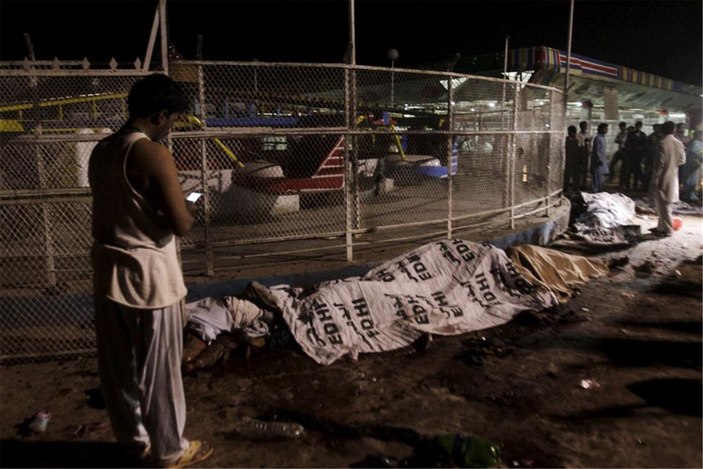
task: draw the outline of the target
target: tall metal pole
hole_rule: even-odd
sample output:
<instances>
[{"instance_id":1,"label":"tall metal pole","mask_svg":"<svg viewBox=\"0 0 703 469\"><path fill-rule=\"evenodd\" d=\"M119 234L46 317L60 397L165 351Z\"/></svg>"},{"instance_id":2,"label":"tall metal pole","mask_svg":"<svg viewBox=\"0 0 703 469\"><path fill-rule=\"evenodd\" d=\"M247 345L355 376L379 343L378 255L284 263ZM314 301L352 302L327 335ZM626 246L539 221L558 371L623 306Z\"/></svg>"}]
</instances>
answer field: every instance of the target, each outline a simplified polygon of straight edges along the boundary
<instances>
[{"instance_id":1,"label":"tall metal pole","mask_svg":"<svg viewBox=\"0 0 703 469\"><path fill-rule=\"evenodd\" d=\"M574 2L574 0L570 0L570 7L569 20L568 33L567 54L567 58L565 75L564 88L564 107L566 111L568 104L568 96L569 80L571 57L572 34L573 28Z\"/></svg>"},{"instance_id":2,"label":"tall metal pole","mask_svg":"<svg viewBox=\"0 0 703 469\"><path fill-rule=\"evenodd\" d=\"M503 79L507 81L508 50L509 52L509 41L510 37L506 34L505 39L504 55L503 74ZM501 128L505 127L504 126L505 109L506 93L506 85L504 81L502 88L501 124Z\"/></svg>"},{"instance_id":3,"label":"tall metal pole","mask_svg":"<svg viewBox=\"0 0 703 469\"><path fill-rule=\"evenodd\" d=\"M351 132L346 135L345 140L346 180L345 188L346 248L346 255L348 263L353 261L353 230L359 226L358 219L358 193L355 175L357 145L351 141L354 137L352 133L356 128L356 79L354 67L356 63L355 40L355 23L354 0L349 0L349 39L347 59L348 65L345 71L346 127Z\"/></svg>"},{"instance_id":4,"label":"tall metal pole","mask_svg":"<svg viewBox=\"0 0 703 469\"><path fill-rule=\"evenodd\" d=\"M157 34L159 29L160 19L160 4L158 4L155 13L145 56L143 66L143 70L145 71L149 70L151 64L152 56Z\"/></svg>"},{"instance_id":5,"label":"tall metal pole","mask_svg":"<svg viewBox=\"0 0 703 469\"><path fill-rule=\"evenodd\" d=\"M387 57L391 62L391 101L390 99L391 109L394 105L394 65L399 56L397 49L392 48L388 50Z\"/></svg>"},{"instance_id":6,"label":"tall metal pole","mask_svg":"<svg viewBox=\"0 0 703 469\"><path fill-rule=\"evenodd\" d=\"M355 0L349 0L349 45L350 51L349 64L356 65L355 35Z\"/></svg>"},{"instance_id":7,"label":"tall metal pole","mask_svg":"<svg viewBox=\"0 0 703 469\"><path fill-rule=\"evenodd\" d=\"M43 202L40 204L42 219L42 232L46 257L45 264L47 284L52 287L57 284L53 230L53 226L49 204ZM35 119L34 128L37 137L41 137L42 133L42 120L39 113L35 111L39 108L39 99L37 87L38 83L37 76L31 75L29 82ZM38 181L38 188L43 191L47 186L47 171L44 162L44 154L41 150L41 145L37 143L34 147L35 148L36 162ZM28 57L32 64L30 70L34 71L34 63L36 60L33 47L29 33L24 33L25 44Z\"/></svg>"},{"instance_id":8,"label":"tall metal pole","mask_svg":"<svg viewBox=\"0 0 703 469\"><path fill-rule=\"evenodd\" d=\"M391 60L391 108L393 108L394 104L394 64L395 60Z\"/></svg>"},{"instance_id":9,"label":"tall metal pole","mask_svg":"<svg viewBox=\"0 0 703 469\"><path fill-rule=\"evenodd\" d=\"M162 66L163 71L167 76L169 73L168 40L166 9L166 0L160 0L159 5L160 29L161 48Z\"/></svg>"}]
</instances>

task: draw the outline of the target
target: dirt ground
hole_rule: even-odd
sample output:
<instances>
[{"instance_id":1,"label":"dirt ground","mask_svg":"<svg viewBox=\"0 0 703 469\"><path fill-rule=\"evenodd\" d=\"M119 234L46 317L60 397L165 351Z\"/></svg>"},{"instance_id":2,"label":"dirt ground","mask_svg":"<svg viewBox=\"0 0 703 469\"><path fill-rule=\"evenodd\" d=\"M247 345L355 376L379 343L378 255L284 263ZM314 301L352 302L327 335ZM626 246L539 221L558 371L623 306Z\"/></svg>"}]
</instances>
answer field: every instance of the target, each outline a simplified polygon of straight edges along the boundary
<instances>
[{"instance_id":1,"label":"dirt ground","mask_svg":"<svg viewBox=\"0 0 703 469\"><path fill-rule=\"evenodd\" d=\"M242 350L211 370L184 377L188 408L187 437L208 439L216 447L213 455L201 467L347 467L440 466L448 463L426 449L433 436L459 433L483 436L499 447L502 467L702 467L702 378L701 263L703 225L700 217L682 216L683 226L672 238L656 239L648 235L636 246L604 252L568 251L607 260L627 258L627 264L584 286L575 298L553 311L521 315L504 326L453 337L435 337L427 350L409 348L381 354L362 355L358 361L342 360L324 368L293 348L252 352L247 357ZM114 442L100 398L95 358L0 367L0 467L121 467L130 465ZM297 422L306 428L302 438L258 441L236 436L233 428L242 416ZM44 408L53 415L44 434L20 436L17 425ZM655 218L636 218L644 233L655 224Z\"/></svg>"}]
</instances>

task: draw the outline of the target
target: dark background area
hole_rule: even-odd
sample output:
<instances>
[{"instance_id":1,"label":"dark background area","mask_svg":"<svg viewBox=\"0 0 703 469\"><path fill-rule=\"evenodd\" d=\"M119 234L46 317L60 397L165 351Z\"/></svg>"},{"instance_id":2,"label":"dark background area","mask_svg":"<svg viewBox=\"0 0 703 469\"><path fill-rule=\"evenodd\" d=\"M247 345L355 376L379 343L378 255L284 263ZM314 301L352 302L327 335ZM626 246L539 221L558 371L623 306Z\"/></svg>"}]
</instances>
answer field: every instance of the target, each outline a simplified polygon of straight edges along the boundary
<instances>
[{"instance_id":1,"label":"dark background area","mask_svg":"<svg viewBox=\"0 0 703 469\"><path fill-rule=\"evenodd\" d=\"M391 47L399 50L396 67L411 68L449 60L458 52L464 57L487 53L503 52L505 35L511 36L511 48L543 45L567 50L569 0L535 1L481 0L429 1L355 0L357 64L390 66L387 53ZM345 0L309 1L275 0L168 0L169 39L185 58L195 59L197 35L203 34L203 58L210 60L248 60L342 63L349 39L349 3ZM598 0L578 0L575 4L572 52L693 84L702 84L702 2L698 0L612 1ZM37 59L88 59L93 62L108 62L113 55L120 63L144 58L157 0L1 0L0 5L0 60L17 60L27 56L23 33L30 33Z\"/></svg>"}]
</instances>

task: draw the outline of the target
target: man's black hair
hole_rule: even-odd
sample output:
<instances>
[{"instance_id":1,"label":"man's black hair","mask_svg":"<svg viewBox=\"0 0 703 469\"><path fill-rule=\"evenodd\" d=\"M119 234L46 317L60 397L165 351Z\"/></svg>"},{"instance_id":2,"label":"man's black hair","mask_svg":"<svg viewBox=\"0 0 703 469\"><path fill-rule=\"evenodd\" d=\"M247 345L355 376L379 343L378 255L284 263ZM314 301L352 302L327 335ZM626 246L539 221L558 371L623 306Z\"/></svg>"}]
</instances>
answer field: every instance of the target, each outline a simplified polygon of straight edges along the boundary
<instances>
[{"instance_id":1,"label":"man's black hair","mask_svg":"<svg viewBox=\"0 0 703 469\"><path fill-rule=\"evenodd\" d=\"M567 129L570 133L571 131L576 132L577 130L576 126L572 125L570 125L570 127L569 125Z\"/></svg>"},{"instance_id":2,"label":"man's black hair","mask_svg":"<svg viewBox=\"0 0 703 469\"><path fill-rule=\"evenodd\" d=\"M664 135L674 134L673 133L675 132L676 126L674 122L672 121L666 121L663 125L662 123L661 130Z\"/></svg>"},{"instance_id":3,"label":"man's black hair","mask_svg":"<svg viewBox=\"0 0 703 469\"><path fill-rule=\"evenodd\" d=\"M597 128L597 132L601 133L601 131L608 128L610 126L606 123L600 123Z\"/></svg>"},{"instance_id":4,"label":"man's black hair","mask_svg":"<svg viewBox=\"0 0 703 469\"><path fill-rule=\"evenodd\" d=\"M181 113L190 110L190 103L186 95L179 84L169 77L161 74L152 74L136 82L132 87L127 100L130 117L147 117L157 112L165 110L171 113Z\"/></svg>"}]
</instances>

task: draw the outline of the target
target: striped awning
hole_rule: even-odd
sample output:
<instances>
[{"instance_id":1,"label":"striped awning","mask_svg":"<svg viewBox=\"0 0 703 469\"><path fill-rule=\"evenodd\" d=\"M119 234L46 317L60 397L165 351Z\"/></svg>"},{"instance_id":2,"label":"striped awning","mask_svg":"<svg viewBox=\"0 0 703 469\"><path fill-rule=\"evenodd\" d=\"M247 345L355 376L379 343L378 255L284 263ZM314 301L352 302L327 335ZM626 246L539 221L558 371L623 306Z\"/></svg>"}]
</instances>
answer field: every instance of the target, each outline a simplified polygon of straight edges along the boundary
<instances>
[{"instance_id":1,"label":"striped awning","mask_svg":"<svg viewBox=\"0 0 703 469\"><path fill-rule=\"evenodd\" d=\"M656 75L626 67L572 53L570 67L570 74L611 79L646 86L695 95L700 95L700 88ZM525 70L562 72L566 71L567 53L564 51L544 46L515 49L509 52L508 64L510 69L516 71L525 71Z\"/></svg>"}]
</instances>

